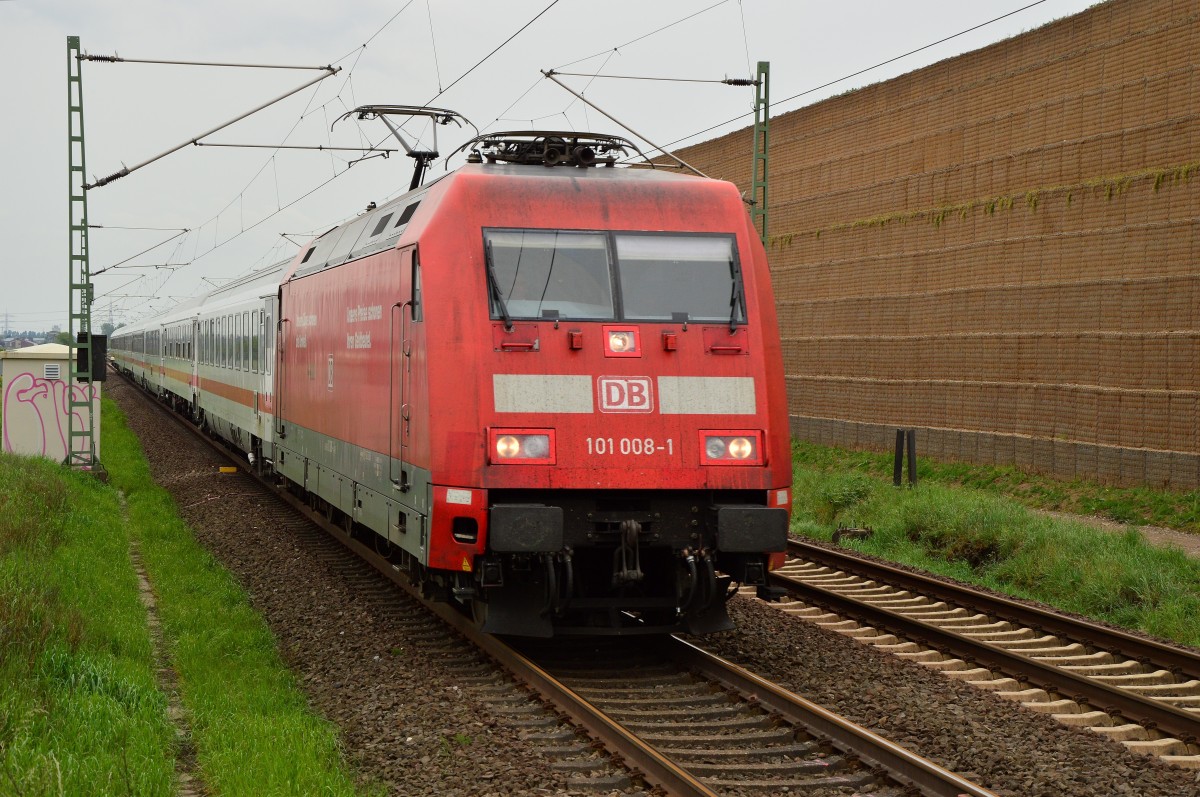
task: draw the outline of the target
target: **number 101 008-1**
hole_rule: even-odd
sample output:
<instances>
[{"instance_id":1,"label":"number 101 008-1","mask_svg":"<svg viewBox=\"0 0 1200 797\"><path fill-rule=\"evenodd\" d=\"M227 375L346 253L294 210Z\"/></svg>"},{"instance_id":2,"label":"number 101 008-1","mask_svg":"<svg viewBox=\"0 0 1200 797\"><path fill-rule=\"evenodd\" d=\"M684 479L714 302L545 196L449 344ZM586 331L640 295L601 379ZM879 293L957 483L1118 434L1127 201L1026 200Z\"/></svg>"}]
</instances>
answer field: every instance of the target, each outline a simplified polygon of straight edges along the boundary
<instances>
[{"instance_id":1,"label":"number 101 008-1","mask_svg":"<svg viewBox=\"0 0 1200 797\"><path fill-rule=\"evenodd\" d=\"M611 455L616 454L637 456L652 455L664 452L673 456L674 450L673 440L657 441L653 438L620 438L590 437L586 439L588 455Z\"/></svg>"}]
</instances>

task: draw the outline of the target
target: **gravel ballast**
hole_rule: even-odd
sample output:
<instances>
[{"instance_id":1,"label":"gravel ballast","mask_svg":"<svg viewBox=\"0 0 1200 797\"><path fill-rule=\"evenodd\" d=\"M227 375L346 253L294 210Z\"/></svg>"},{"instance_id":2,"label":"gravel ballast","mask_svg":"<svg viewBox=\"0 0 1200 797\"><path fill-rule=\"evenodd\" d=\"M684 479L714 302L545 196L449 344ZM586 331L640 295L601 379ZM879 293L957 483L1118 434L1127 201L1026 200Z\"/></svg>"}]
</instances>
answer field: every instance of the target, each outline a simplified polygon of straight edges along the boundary
<instances>
[{"instance_id":1,"label":"gravel ballast","mask_svg":"<svg viewBox=\"0 0 1200 797\"><path fill-rule=\"evenodd\" d=\"M881 652L750 599L736 597L729 608L738 629L700 640L701 645L926 757L951 770L1002 795L1017 797L1087 797L1115 795L1134 797L1186 797L1200 794L1200 773L1183 770L1128 751L1124 746L1086 731L1063 726L1048 717L1021 708L1017 704Z\"/></svg>"},{"instance_id":2,"label":"gravel ballast","mask_svg":"<svg viewBox=\"0 0 1200 797\"><path fill-rule=\"evenodd\" d=\"M126 413L128 424L141 441L155 479L170 492L198 541L237 577L279 641L280 650L317 712L339 726L349 760L371 781L385 784L393 793L411 795L596 794L571 786L568 773L555 771L502 715L458 685L450 668L420 652L429 645L428 633L405 619L403 610L395 617L377 610L360 584L347 584L312 545L300 544L292 533L277 527L280 510L245 475L221 476L217 468L229 462L165 417L123 380L111 379L105 391ZM415 604L397 592L397 601L422 612Z\"/></svg>"},{"instance_id":3,"label":"gravel ballast","mask_svg":"<svg viewBox=\"0 0 1200 797\"><path fill-rule=\"evenodd\" d=\"M154 476L173 496L199 541L239 578L270 626L315 709L340 727L349 758L368 776L403 794L476 795L573 793L565 775L552 769L503 717L455 686L453 674L435 660L407 656L422 645L421 638L408 638L405 623L382 616L294 536L275 527L277 512L243 476L219 477L219 456L166 419L122 380L113 379L106 391L127 414L129 425L141 439ZM739 628L701 640L706 647L1003 795L1039 797L1110 795L1178 797L1200 796L1199 776L1126 751L1122 745L1057 723L1004 700L742 598L734 598L730 611Z\"/></svg>"}]
</instances>

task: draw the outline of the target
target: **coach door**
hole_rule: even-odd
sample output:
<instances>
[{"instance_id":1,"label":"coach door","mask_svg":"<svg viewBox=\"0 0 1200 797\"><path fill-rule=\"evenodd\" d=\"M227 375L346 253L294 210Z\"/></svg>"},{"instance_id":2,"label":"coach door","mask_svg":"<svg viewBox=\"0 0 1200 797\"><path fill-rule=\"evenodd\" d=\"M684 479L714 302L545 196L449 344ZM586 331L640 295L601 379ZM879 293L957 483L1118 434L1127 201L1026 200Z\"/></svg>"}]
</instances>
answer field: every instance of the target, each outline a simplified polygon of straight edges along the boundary
<instances>
[{"instance_id":1,"label":"coach door","mask_svg":"<svg viewBox=\"0 0 1200 797\"><path fill-rule=\"evenodd\" d=\"M389 368L389 463L392 485L403 493L411 488L412 401L413 387L413 325L419 305L419 278L415 277L416 247L412 246L400 251L401 298L391 306Z\"/></svg>"}]
</instances>

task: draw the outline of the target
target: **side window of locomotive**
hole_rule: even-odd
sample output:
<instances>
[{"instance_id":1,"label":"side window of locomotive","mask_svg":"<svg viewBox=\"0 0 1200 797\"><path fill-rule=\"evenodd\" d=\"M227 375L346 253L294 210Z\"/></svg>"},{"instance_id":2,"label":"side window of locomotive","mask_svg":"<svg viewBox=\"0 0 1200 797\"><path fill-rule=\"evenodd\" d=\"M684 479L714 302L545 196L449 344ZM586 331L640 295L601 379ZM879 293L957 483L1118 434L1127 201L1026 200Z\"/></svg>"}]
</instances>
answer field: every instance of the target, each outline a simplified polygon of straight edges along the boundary
<instances>
[{"instance_id":1,"label":"side window of locomotive","mask_svg":"<svg viewBox=\"0 0 1200 797\"><path fill-rule=\"evenodd\" d=\"M609 256L606 235L602 233L538 230L484 230L485 250L488 259L492 318L502 318L505 310L510 318L532 319L553 318L608 320L615 318ZM497 292L504 306L496 298Z\"/></svg>"},{"instance_id":2,"label":"side window of locomotive","mask_svg":"<svg viewBox=\"0 0 1200 797\"><path fill-rule=\"evenodd\" d=\"M423 309L421 297L421 274L419 262L414 253L412 268L412 298L411 313L413 321L419 321L423 320Z\"/></svg>"},{"instance_id":3,"label":"side window of locomotive","mask_svg":"<svg viewBox=\"0 0 1200 797\"><path fill-rule=\"evenodd\" d=\"M688 320L702 322L745 322L745 310L741 276L734 237L722 235L618 234L615 238L621 289L621 301L624 319L635 321L670 321L685 312Z\"/></svg>"}]
</instances>

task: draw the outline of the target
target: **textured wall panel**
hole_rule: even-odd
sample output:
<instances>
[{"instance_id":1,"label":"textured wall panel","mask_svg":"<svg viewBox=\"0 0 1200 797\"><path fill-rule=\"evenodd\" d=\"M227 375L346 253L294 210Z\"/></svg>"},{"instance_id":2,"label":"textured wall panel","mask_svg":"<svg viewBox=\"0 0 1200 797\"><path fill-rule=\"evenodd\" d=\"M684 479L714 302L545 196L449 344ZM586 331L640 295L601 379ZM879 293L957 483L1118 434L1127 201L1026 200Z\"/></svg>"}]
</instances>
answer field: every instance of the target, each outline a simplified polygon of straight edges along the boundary
<instances>
[{"instance_id":1,"label":"textured wall panel","mask_svg":"<svg viewBox=\"0 0 1200 797\"><path fill-rule=\"evenodd\" d=\"M1200 0L1114 0L1017 37L772 119L770 256L777 296L794 433L819 442L886 449L895 427L921 427L922 451L948 458L1014 463L1064 475L1189 488L1200 486L1200 79ZM708 173L748 187L750 134L745 129L680 153Z\"/></svg>"}]
</instances>

